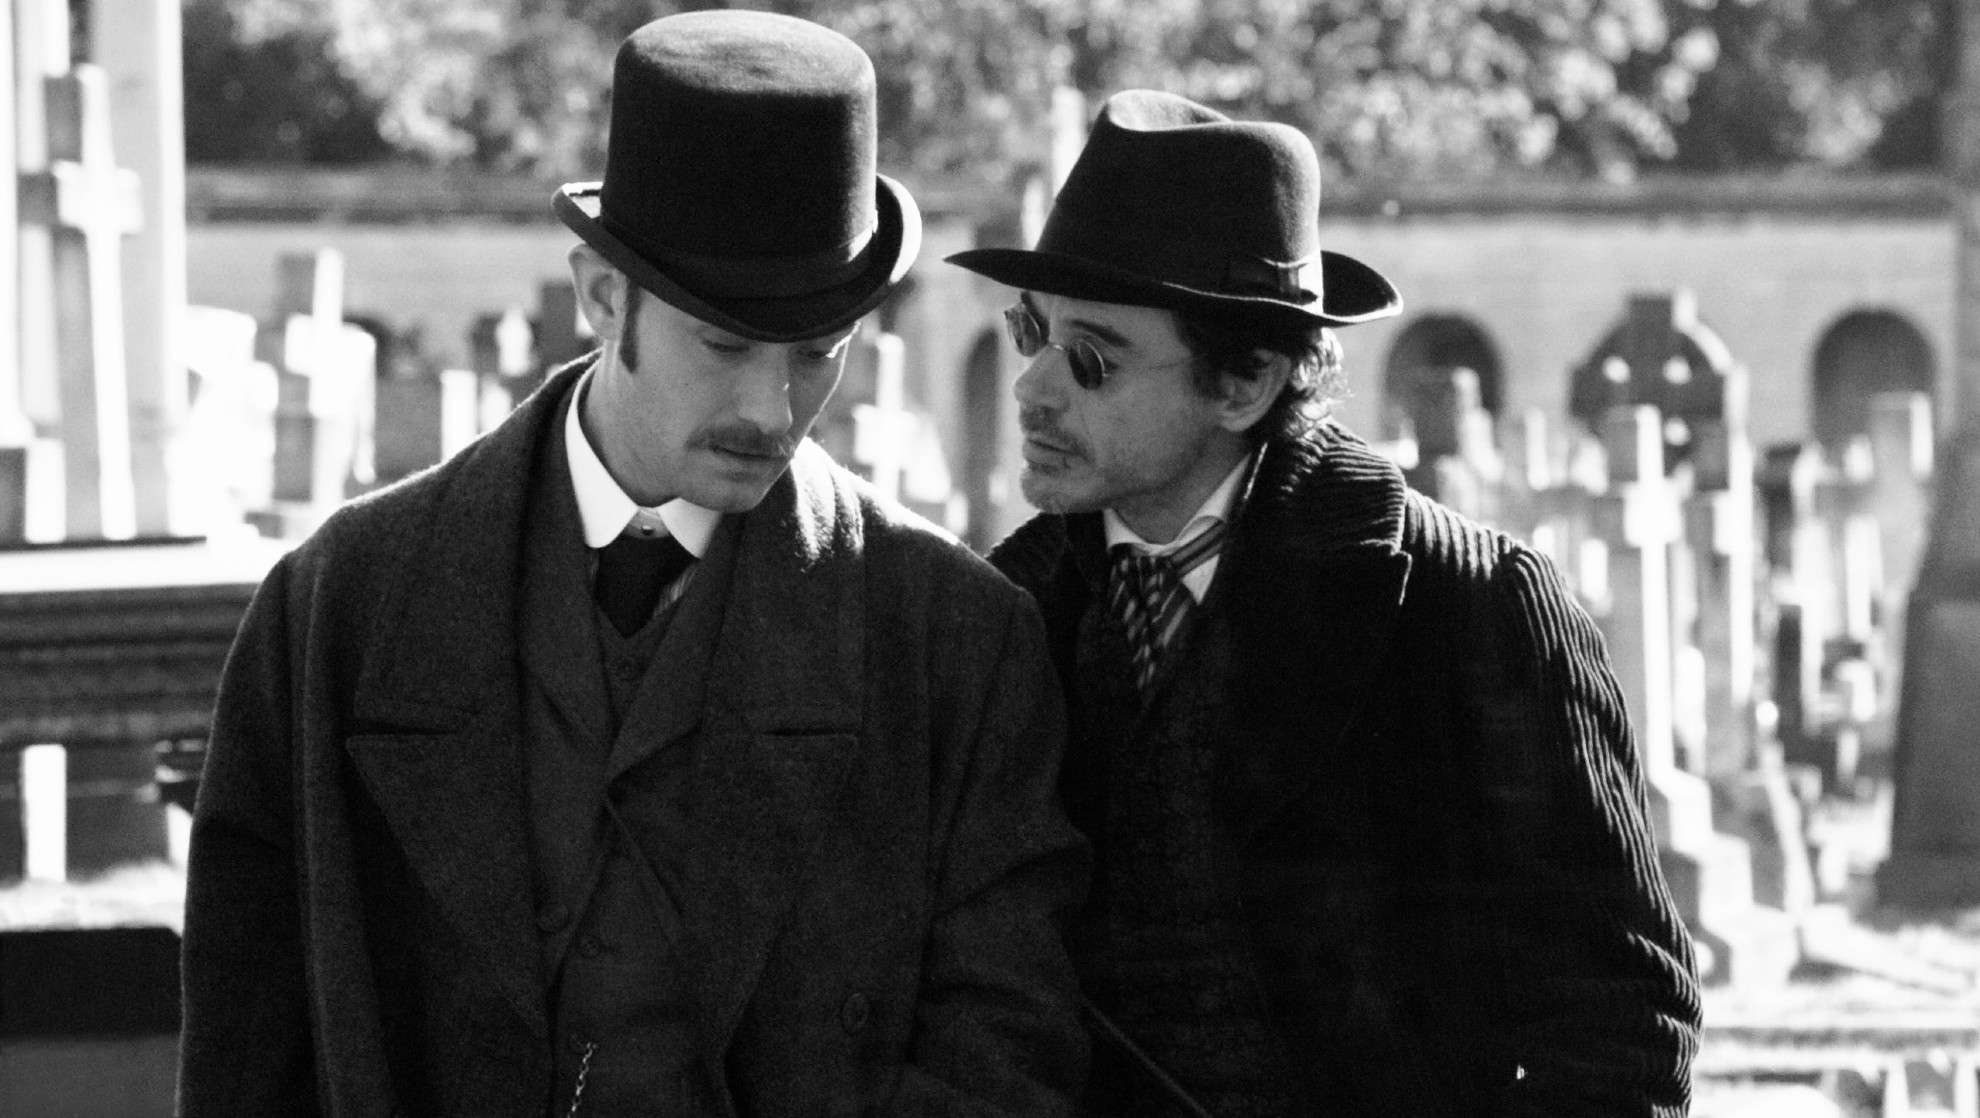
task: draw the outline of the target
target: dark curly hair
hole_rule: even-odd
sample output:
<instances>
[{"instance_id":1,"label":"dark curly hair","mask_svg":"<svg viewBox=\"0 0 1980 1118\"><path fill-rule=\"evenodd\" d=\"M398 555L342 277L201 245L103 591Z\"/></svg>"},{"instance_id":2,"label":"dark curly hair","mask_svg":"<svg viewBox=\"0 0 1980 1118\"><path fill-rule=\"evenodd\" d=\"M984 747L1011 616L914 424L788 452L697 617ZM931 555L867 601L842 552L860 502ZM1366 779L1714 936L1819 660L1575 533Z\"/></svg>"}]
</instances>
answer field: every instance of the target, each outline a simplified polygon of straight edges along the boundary
<instances>
[{"instance_id":1,"label":"dark curly hair","mask_svg":"<svg viewBox=\"0 0 1980 1118\"><path fill-rule=\"evenodd\" d=\"M1224 374L1249 379L1260 372L1257 350L1284 355L1291 361L1293 374L1265 416L1245 433L1255 442L1295 437L1328 415L1332 401L1345 397L1344 353L1332 328L1302 322L1190 310L1176 310L1180 335L1198 359L1191 367L1193 383L1199 392L1214 397L1220 392Z\"/></svg>"}]
</instances>

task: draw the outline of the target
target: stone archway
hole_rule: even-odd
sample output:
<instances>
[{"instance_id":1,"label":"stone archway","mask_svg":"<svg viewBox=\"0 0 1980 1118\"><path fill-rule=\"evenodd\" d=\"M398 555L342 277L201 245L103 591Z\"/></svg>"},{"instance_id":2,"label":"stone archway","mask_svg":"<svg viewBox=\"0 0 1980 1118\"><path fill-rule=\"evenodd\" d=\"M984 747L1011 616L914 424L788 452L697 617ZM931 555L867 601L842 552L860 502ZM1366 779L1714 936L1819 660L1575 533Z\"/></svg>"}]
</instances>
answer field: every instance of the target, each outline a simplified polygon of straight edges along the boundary
<instances>
[{"instance_id":1,"label":"stone archway","mask_svg":"<svg viewBox=\"0 0 1980 1118\"><path fill-rule=\"evenodd\" d=\"M1400 331L1390 349L1384 370L1381 438L1392 439L1399 435L1406 417L1419 432L1423 429L1422 412L1432 401L1440 398L1451 371L1470 368L1477 376L1480 402L1487 412L1497 415L1503 401L1503 374L1498 352L1481 326L1461 315L1435 314L1422 316Z\"/></svg>"},{"instance_id":2,"label":"stone archway","mask_svg":"<svg viewBox=\"0 0 1980 1118\"><path fill-rule=\"evenodd\" d=\"M1869 432L1871 399L1876 393L1900 391L1922 392L1935 399L1936 368L1929 341L1911 321L1893 310L1859 310L1843 315L1825 332L1816 348L1811 382L1814 437L1832 451L1842 450L1852 437Z\"/></svg>"}]
</instances>

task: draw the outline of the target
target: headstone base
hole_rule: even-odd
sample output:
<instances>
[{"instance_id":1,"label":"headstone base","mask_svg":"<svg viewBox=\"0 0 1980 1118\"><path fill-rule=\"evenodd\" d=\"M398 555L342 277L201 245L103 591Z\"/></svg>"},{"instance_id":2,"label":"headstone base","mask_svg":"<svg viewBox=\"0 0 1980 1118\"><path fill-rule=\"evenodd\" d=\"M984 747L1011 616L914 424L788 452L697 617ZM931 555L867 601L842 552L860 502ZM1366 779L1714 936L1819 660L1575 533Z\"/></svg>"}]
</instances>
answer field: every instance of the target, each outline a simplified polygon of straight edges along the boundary
<instances>
[{"instance_id":1,"label":"headstone base","mask_svg":"<svg viewBox=\"0 0 1980 1118\"><path fill-rule=\"evenodd\" d=\"M1907 851L1900 855L1896 853L1878 869L1875 877L1877 897L1880 904L1917 909L1965 908L1980 906L1980 850L1942 853Z\"/></svg>"}]
</instances>

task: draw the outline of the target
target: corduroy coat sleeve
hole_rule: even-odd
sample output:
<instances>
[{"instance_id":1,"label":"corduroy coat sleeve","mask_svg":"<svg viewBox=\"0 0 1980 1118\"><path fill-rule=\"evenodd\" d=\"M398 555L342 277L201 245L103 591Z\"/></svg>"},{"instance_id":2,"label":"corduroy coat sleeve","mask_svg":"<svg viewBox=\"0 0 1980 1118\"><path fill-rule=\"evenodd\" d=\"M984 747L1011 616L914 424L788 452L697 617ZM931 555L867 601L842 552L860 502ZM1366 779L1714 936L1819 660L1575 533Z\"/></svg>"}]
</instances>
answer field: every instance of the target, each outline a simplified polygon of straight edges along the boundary
<instances>
[{"instance_id":1,"label":"corduroy coat sleeve","mask_svg":"<svg viewBox=\"0 0 1980 1118\"><path fill-rule=\"evenodd\" d=\"M1517 894L1508 898L1510 987L1517 1009L1519 1078L1507 1096L1507 1114L1561 1116L1595 1114L1677 1118L1687 1111L1700 1016L1692 949L1665 885L1647 812L1647 787L1626 711L1600 635L1546 560L1516 544L1506 549L1492 581L1489 625L1503 675L1486 720L1485 791L1496 802L1497 856Z\"/></svg>"},{"instance_id":2,"label":"corduroy coat sleeve","mask_svg":"<svg viewBox=\"0 0 1980 1118\"><path fill-rule=\"evenodd\" d=\"M184 1021L177 1104L180 1115L310 1115L318 1112L298 894L293 780L288 624L290 561L284 560L263 582L252 601L224 672L195 817L183 943Z\"/></svg>"}]
</instances>

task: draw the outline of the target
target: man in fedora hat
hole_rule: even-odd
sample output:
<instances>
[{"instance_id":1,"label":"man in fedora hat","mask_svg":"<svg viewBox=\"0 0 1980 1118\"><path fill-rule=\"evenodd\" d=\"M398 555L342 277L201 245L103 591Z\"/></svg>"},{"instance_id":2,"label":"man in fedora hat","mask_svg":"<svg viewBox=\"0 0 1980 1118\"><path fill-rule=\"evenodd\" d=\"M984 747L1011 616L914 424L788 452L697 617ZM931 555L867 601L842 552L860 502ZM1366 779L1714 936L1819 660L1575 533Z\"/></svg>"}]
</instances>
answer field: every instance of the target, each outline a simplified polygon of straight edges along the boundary
<instances>
[{"instance_id":1,"label":"man in fedora hat","mask_svg":"<svg viewBox=\"0 0 1980 1118\"><path fill-rule=\"evenodd\" d=\"M918 247L918 214L906 190L874 171L874 71L854 43L817 25L769 13L712 11L665 18L636 31L618 52L605 181L562 188L555 211L583 240L570 254L580 302L603 348L555 375L500 426L446 464L342 510L272 572L253 601L225 674L194 824L184 945L183 1114L517 1115L1065 1114L1087 1057L1062 930L1083 888L1088 856L1054 802L1064 718L1035 606L986 564L856 482L803 437L837 382L854 327L905 273Z\"/></svg>"},{"instance_id":2,"label":"man in fedora hat","mask_svg":"<svg viewBox=\"0 0 1980 1118\"><path fill-rule=\"evenodd\" d=\"M1107 100L1033 250L976 249L949 259L1021 292L1007 324L1027 367L1018 381L1025 496L1043 512L994 549L992 561L1039 600L1071 712L1064 792L1073 821L1095 845L1095 884L1070 941L1097 1042L1088 1100L1094 1115L1681 1115L1700 1016L1691 949L1659 871L1640 764L1599 636L1548 563L1516 541L1468 522L1406 488L1396 468L1322 413L1341 373L1334 329L1397 313L1398 294L1373 268L1318 246L1319 166L1310 141L1285 125L1238 122L1177 96L1132 90Z\"/></svg>"}]
</instances>

